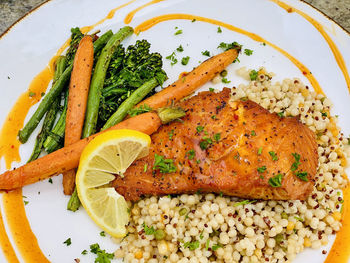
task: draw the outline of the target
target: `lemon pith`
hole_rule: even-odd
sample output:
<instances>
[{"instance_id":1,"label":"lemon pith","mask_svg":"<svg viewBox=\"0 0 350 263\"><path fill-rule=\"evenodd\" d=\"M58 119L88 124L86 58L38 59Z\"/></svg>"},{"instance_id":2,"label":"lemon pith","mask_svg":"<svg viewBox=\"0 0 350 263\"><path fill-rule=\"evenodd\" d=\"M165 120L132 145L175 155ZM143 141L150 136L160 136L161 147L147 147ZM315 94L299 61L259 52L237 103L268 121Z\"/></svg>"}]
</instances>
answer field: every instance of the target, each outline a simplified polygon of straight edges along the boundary
<instances>
[{"instance_id":1,"label":"lemon pith","mask_svg":"<svg viewBox=\"0 0 350 263\"><path fill-rule=\"evenodd\" d=\"M84 149L81 156L76 178L76 184L79 198L83 206L93 221L108 233L115 237L122 237L126 235L126 230L125 226L129 220L128 206L123 196L117 193L114 188L109 185L115 178L115 176L123 176L123 174L133 161L148 155L148 150L151 141L149 135L133 130L122 129L122 130L107 131L93 139Z\"/></svg>"}]
</instances>

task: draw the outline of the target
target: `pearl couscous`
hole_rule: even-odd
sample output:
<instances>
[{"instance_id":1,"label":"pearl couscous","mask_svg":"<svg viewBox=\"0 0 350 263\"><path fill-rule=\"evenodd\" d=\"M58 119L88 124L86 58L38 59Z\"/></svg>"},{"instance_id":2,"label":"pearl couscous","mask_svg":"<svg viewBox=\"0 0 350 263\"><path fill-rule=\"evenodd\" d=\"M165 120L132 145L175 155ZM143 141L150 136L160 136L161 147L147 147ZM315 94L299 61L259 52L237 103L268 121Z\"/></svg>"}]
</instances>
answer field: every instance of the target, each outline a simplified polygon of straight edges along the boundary
<instances>
[{"instance_id":1,"label":"pearl couscous","mask_svg":"<svg viewBox=\"0 0 350 263\"><path fill-rule=\"evenodd\" d=\"M121 247L114 253L117 258L123 258L125 262L138 263L147 262L151 263L162 262L194 263L217 262L290 262L306 248L317 249L328 243L328 236L337 232L341 226L342 189L347 183L345 172L346 156L350 156L350 149L347 138L341 133L336 132L337 118L330 116L331 103L329 99L312 91L298 79L288 79L275 83L271 82L272 74L260 69L255 80L246 85L242 84L232 89L232 99L236 100L245 97L259 104L270 111L285 116L300 116L300 120L316 133L318 143L319 165L313 192L306 201L270 201L248 200L211 194L185 194L175 197L169 196L145 198L132 205L128 234L123 240L117 240ZM241 67L236 73L249 80L251 71Z\"/></svg>"}]
</instances>

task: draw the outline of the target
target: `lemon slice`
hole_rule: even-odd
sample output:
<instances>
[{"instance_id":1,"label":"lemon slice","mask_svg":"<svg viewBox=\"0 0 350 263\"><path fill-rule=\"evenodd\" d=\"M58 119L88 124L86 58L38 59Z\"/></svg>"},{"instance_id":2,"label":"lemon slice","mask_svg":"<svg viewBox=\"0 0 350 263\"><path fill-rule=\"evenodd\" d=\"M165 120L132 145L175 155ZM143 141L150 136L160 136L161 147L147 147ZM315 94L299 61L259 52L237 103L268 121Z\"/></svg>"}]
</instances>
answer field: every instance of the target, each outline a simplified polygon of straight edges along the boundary
<instances>
[{"instance_id":1,"label":"lemon slice","mask_svg":"<svg viewBox=\"0 0 350 263\"><path fill-rule=\"evenodd\" d=\"M136 159L144 157L148 155L149 147L151 141L149 136L143 133L133 130L122 129L106 132L98 136L87 145L82 153L76 178L76 185L79 198L83 206L93 221L109 234L115 237L122 237L126 235L126 230L125 225L128 224L129 218L128 206L123 196L117 193L115 189L110 186L110 182L114 180L116 176L121 176L132 163Z\"/></svg>"}]
</instances>

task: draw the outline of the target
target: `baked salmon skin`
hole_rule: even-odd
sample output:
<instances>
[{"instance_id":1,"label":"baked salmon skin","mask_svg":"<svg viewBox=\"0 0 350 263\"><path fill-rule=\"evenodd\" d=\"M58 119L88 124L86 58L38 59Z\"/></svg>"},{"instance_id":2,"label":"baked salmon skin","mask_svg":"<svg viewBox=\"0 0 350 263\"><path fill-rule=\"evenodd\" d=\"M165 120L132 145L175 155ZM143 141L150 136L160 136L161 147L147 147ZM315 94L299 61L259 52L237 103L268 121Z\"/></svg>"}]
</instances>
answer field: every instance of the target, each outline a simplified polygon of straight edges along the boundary
<instances>
[{"instance_id":1,"label":"baked salmon skin","mask_svg":"<svg viewBox=\"0 0 350 263\"><path fill-rule=\"evenodd\" d=\"M176 194L202 192L213 192L231 196L254 199L275 200L305 200L312 191L318 164L317 144L314 132L300 122L298 117L288 117L282 118L251 101L230 101L230 89L226 88L219 93L211 92L203 92L177 105L186 110L186 116L180 121L171 123L163 126L151 136L152 141L149 155L136 161L128 168L123 177L117 176L113 183L115 190L129 200L136 201L143 196Z\"/></svg>"}]
</instances>

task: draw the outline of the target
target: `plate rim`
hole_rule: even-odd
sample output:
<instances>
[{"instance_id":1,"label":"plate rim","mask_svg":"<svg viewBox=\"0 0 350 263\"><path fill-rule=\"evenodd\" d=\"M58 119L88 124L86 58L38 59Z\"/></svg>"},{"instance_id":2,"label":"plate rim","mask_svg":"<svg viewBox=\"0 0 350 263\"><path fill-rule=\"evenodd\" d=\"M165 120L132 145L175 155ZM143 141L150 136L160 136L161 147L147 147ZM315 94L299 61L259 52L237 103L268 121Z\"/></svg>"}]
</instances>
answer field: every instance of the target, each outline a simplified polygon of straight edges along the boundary
<instances>
[{"instance_id":1,"label":"plate rim","mask_svg":"<svg viewBox=\"0 0 350 263\"><path fill-rule=\"evenodd\" d=\"M41 3L37 6L20 17L9 26L4 32L0 34L0 40L6 35L9 33L11 33L11 30L19 23L28 16L39 10L42 7L50 2L52 2L52 0L45 0L45 1ZM349 31L343 27L343 26L338 23L328 15L326 14L318 8L312 5L304 0L299 0L301 3L306 5L310 7L320 14L329 21L334 23L337 26L346 34L350 37L350 29Z\"/></svg>"}]
</instances>

